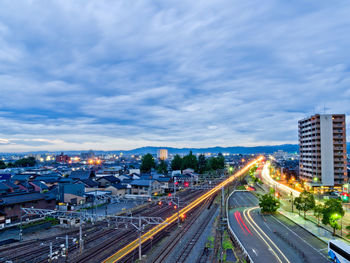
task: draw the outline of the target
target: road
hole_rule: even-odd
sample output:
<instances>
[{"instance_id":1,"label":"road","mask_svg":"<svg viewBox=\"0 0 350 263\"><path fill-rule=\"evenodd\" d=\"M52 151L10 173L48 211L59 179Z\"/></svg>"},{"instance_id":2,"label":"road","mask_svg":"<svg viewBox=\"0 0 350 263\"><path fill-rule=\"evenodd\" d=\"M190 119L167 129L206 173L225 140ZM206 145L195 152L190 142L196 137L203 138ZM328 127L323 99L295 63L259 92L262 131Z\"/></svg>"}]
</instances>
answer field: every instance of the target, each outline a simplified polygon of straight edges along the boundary
<instances>
[{"instance_id":1,"label":"road","mask_svg":"<svg viewBox=\"0 0 350 263\"><path fill-rule=\"evenodd\" d=\"M228 201L229 224L252 259L255 263L264 262L290 263L305 262L315 262L320 263L325 262L329 262L327 255L327 245L302 228L283 216L278 214L274 215L261 215L258 206L258 200L251 192L234 192L230 197Z\"/></svg>"},{"instance_id":2,"label":"road","mask_svg":"<svg viewBox=\"0 0 350 263\"><path fill-rule=\"evenodd\" d=\"M150 239L162 231L168 226L177 221L178 213L176 213L171 216L165 219L162 224L157 225L142 235L140 239L136 239L109 257L102 262L105 263L110 263L119 261L123 258L129 254L134 250L138 248L138 246ZM213 196L215 194L219 191L224 187L231 183L244 174L254 165L258 163L264 158L260 156L247 164L245 167L238 171L233 175L228 178L200 196L195 200L179 211L180 216L184 215L205 201L209 197Z\"/></svg>"}]
</instances>

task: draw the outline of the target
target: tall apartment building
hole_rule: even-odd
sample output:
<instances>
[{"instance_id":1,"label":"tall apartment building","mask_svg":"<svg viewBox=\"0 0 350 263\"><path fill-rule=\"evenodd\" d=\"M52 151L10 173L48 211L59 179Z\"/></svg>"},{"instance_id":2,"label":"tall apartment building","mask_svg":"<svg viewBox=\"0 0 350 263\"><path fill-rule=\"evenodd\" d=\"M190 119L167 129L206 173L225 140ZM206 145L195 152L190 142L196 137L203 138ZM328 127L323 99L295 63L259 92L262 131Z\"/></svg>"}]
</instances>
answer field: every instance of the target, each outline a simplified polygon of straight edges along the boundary
<instances>
[{"instance_id":1,"label":"tall apartment building","mask_svg":"<svg viewBox=\"0 0 350 263\"><path fill-rule=\"evenodd\" d=\"M159 149L157 153L157 157L162 160L166 160L168 157L168 150L166 149Z\"/></svg>"},{"instance_id":2,"label":"tall apartment building","mask_svg":"<svg viewBox=\"0 0 350 263\"><path fill-rule=\"evenodd\" d=\"M299 121L299 142L300 152L299 171L300 177L306 181L312 186L331 186L340 185L347 182L347 169L346 146L346 135L345 114L317 114Z\"/></svg>"}]
</instances>

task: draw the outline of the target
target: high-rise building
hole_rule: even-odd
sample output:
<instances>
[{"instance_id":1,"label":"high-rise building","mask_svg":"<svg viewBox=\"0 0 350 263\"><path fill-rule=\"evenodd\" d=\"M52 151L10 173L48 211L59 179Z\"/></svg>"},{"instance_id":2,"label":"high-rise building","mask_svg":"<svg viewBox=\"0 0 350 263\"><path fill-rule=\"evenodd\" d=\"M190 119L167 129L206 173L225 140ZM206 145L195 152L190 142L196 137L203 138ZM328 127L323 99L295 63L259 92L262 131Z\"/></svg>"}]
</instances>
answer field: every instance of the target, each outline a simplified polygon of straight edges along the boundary
<instances>
[{"instance_id":1,"label":"high-rise building","mask_svg":"<svg viewBox=\"0 0 350 263\"><path fill-rule=\"evenodd\" d=\"M168 157L168 150L166 149L159 149L157 153L157 157L162 160L166 160Z\"/></svg>"},{"instance_id":2,"label":"high-rise building","mask_svg":"<svg viewBox=\"0 0 350 263\"><path fill-rule=\"evenodd\" d=\"M340 185L347 182L347 169L346 146L346 135L345 114L317 114L299 121L299 144L300 150L299 173L300 177L310 184L310 186L329 186Z\"/></svg>"}]
</instances>

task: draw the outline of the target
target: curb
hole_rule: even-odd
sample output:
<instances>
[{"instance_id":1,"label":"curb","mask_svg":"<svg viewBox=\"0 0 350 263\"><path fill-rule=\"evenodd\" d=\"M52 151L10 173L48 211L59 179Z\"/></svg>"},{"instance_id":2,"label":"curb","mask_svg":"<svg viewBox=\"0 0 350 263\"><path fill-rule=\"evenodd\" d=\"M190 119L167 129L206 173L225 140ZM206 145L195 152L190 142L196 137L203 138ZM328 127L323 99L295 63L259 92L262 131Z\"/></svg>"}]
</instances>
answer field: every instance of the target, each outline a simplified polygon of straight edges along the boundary
<instances>
[{"instance_id":1,"label":"curb","mask_svg":"<svg viewBox=\"0 0 350 263\"><path fill-rule=\"evenodd\" d=\"M249 192L246 190L235 190L231 192L231 193L226 200L226 211L227 223L229 232L228 232L233 239L237 241L238 245L242 250L244 255L247 257L248 261L249 262L254 263L254 262L248 253L246 249L240 241L239 239L232 229L230 225L230 222L228 216L229 216L228 209L228 202L231 196L232 195L236 192Z\"/></svg>"}]
</instances>

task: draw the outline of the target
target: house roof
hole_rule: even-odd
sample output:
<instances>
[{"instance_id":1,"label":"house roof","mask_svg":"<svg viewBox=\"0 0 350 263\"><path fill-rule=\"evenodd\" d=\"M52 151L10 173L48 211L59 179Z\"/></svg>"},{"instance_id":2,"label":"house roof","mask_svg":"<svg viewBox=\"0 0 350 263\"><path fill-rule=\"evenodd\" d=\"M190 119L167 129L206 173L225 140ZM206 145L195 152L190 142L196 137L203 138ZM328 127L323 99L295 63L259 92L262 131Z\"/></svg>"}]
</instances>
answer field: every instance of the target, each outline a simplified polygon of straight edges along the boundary
<instances>
[{"instance_id":1,"label":"house roof","mask_svg":"<svg viewBox=\"0 0 350 263\"><path fill-rule=\"evenodd\" d=\"M160 182L168 182L172 179L169 177L159 177L156 179L154 179Z\"/></svg>"},{"instance_id":2,"label":"house roof","mask_svg":"<svg viewBox=\"0 0 350 263\"><path fill-rule=\"evenodd\" d=\"M12 180L17 181L25 181L30 180L28 179L32 176L29 174L16 174L12 176Z\"/></svg>"},{"instance_id":3,"label":"house roof","mask_svg":"<svg viewBox=\"0 0 350 263\"><path fill-rule=\"evenodd\" d=\"M140 179L136 180L132 180L130 183L130 185L135 186L150 186L148 185L152 184L153 180L147 180Z\"/></svg>"},{"instance_id":4,"label":"house roof","mask_svg":"<svg viewBox=\"0 0 350 263\"><path fill-rule=\"evenodd\" d=\"M72 171L70 175L69 174L69 178L76 179L86 179L90 178L90 171L82 170L78 170L76 171Z\"/></svg>"},{"instance_id":5,"label":"house roof","mask_svg":"<svg viewBox=\"0 0 350 263\"><path fill-rule=\"evenodd\" d=\"M40 190L45 190L49 189L47 185L39 181L33 181L28 183L32 184L34 187L34 185L40 188L42 189Z\"/></svg>"},{"instance_id":6,"label":"house roof","mask_svg":"<svg viewBox=\"0 0 350 263\"><path fill-rule=\"evenodd\" d=\"M0 182L0 190L3 191L9 191L11 188L5 184Z\"/></svg>"},{"instance_id":7,"label":"house roof","mask_svg":"<svg viewBox=\"0 0 350 263\"><path fill-rule=\"evenodd\" d=\"M104 176L102 177L98 178L100 179L96 179L99 181L103 179L104 179L112 183L120 182L120 179L119 179L114 176Z\"/></svg>"},{"instance_id":8,"label":"house roof","mask_svg":"<svg viewBox=\"0 0 350 263\"><path fill-rule=\"evenodd\" d=\"M11 178L11 174L7 173L9 174L5 173L4 174L0 174L0 180L9 180Z\"/></svg>"},{"instance_id":9,"label":"house roof","mask_svg":"<svg viewBox=\"0 0 350 263\"><path fill-rule=\"evenodd\" d=\"M117 184L113 184L109 187L115 187L117 189L127 189L128 188L127 185L124 185L120 183L115 183Z\"/></svg>"},{"instance_id":10,"label":"house roof","mask_svg":"<svg viewBox=\"0 0 350 263\"><path fill-rule=\"evenodd\" d=\"M12 182L10 181L6 181L5 184L11 188L14 189L19 189L20 187Z\"/></svg>"},{"instance_id":11,"label":"house roof","mask_svg":"<svg viewBox=\"0 0 350 263\"><path fill-rule=\"evenodd\" d=\"M39 176L34 179L37 181L42 181L46 183L54 183L59 181L61 177L57 176Z\"/></svg>"},{"instance_id":12,"label":"house roof","mask_svg":"<svg viewBox=\"0 0 350 263\"><path fill-rule=\"evenodd\" d=\"M0 198L0 205L10 204L14 204L28 202L45 199L46 200L51 200L55 198L52 196L47 195L39 193L21 193L23 194L10 195L3 197Z\"/></svg>"},{"instance_id":13,"label":"house roof","mask_svg":"<svg viewBox=\"0 0 350 263\"><path fill-rule=\"evenodd\" d=\"M97 182L91 179L84 179L80 180L81 182L90 187L95 187L99 185Z\"/></svg>"}]
</instances>

